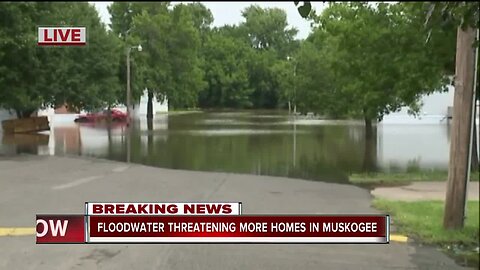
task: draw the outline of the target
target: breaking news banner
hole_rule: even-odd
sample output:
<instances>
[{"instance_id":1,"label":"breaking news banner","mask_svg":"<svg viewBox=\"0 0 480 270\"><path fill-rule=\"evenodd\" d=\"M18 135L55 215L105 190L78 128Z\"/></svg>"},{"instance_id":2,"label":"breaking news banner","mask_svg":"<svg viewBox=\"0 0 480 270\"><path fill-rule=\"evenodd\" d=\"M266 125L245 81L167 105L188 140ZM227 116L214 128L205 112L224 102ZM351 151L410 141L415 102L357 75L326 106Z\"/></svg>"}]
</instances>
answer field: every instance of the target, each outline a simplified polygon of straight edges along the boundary
<instances>
[{"instance_id":1,"label":"breaking news banner","mask_svg":"<svg viewBox=\"0 0 480 270\"><path fill-rule=\"evenodd\" d=\"M241 216L92 216L88 217L87 238L87 243L384 243L388 243L387 226L387 218L383 216L283 216L243 215Z\"/></svg>"},{"instance_id":2,"label":"breaking news banner","mask_svg":"<svg viewBox=\"0 0 480 270\"><path fill-rule=\"evenodd\" d=\"M86 215L240 215L242 210L242 206L241 202L228 202L206 203L202 202L190 203L121 203L100 203L86 202Z\"/></svg>"},{"instance_id":3,"label":"breaking news banner","mask_svg":"<svg viewBox=\"0 0 480 270\"><path fill-rule=\"evenodd\" d=\"M390 220L388 215L241 215L241 203L216 203L85 203L85 215L37 215L37 244L74 243L100 244L117 243L252 243L364 243L382 244L389 243L389 232Z\"/></svg>"}]
</instances>

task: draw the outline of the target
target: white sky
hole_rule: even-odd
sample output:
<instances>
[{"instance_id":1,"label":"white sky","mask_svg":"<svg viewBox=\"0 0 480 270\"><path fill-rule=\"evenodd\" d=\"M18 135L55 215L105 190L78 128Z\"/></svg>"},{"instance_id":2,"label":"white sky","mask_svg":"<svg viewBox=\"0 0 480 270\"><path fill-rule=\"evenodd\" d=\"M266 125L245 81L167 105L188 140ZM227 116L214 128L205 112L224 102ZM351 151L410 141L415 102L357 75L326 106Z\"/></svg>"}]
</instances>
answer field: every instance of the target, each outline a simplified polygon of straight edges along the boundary
<instances>
[{"instance_id":1,"label":"white sky","mask_svg":"<svg viewBox=\"0 0 480 270\"><path fill-rule=\"evenodd\" d=\"M213 1L211 2L200 2L204 5L211 11L214 17L213 26L221 26L227 24L237 24L243 21L243 17L241 15L241 11L248 6L255 4L263 8L272 7L277 7L286 11L288 23L299 30L297 38L302 39L306 38L310 32L310 22L300 16L297 9L292 1L282 2L227 2ZM98 11L102 20L107 26L110 22L110 15L108 12L107 8L112 2L89 2L94 4ZM312 2L312 6L319 13L322 9L324 5L323 2ZM174 5L182 2L173 2Z\"/></svg>"}]
</instances>

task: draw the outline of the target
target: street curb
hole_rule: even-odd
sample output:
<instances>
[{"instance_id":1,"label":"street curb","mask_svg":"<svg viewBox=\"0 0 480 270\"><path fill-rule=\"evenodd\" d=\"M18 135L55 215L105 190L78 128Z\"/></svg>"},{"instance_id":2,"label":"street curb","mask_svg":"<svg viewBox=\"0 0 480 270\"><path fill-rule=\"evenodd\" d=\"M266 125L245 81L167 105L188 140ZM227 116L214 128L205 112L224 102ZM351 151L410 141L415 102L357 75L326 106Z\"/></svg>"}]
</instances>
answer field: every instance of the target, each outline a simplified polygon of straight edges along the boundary
<instances>
[{"instance_id":1,"label":"street curb","mask_svg":"<svg viewBox=\"0 0 480 270\"><path fill-rule=\"evenodd\" d=\"M408 237L403 235L395 235L395 234L390 236L390 241L394 242L398 242L405 243L408 241Z\"/></svg>"},{"instance_id":2,"label":"street curb","mask_svg":"<svg viewBox=\"0 0 480 270\"><path fill-rule=\"evenodd\" d=\"M16 236L35 235L36 233L36 228L32 227L12 227L10 228L0 227L0 237L5 236Z\"/></svg>"}]
</instances>

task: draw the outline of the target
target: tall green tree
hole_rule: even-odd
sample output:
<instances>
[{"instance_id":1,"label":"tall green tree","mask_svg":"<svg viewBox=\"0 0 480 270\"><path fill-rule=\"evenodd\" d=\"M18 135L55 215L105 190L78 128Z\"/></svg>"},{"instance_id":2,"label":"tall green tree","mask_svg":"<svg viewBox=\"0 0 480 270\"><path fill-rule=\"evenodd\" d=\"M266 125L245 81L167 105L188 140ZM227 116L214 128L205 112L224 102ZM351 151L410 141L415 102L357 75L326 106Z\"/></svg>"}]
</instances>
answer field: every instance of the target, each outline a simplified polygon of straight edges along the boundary
<instances>
[{"instance_id":1,"label":"tall green tree","mask_svg":"<svg viewBox=\"0 0 480 270\"><path fill-rule=\"evenodd\" d=\"M284 10L276 8L262 8L257 5L248 6L242 13L246 21L240 25L239 33L243 34L255 51L249 61L249 76L250 86L253 90L250 98L255 108L275 108L286 105L279 102L282 96L280 83L274 67L278 61L284 61L295 52L299 44L295 39L298 30L288 26L286 14Z\"/></svg>"},{"instance_id":2,"label":"tall green tree","mask_svg":"<svg viewBox=\"0 0 480 270\"><path fill-rule=\"evenodd\" d=\"M199 99L199 106L207 108L249 108L253 105L250 97L252 90L249 85L248 68L248 60L252 51L248 44L239 42L238 39L223 34L219 29L215 29L208 38L203 49L204 57L208 63L204 66L205 72L205 78L208 85L200 94Z\"/></svg>"},{"instance_id":3,"label":"tall green tree","mask_svg":"<svg viewBox=\"0 0 480 270\"><path fill-rule=\"evenodd\" d=\"M262 8L257 5L252 5L242 11L242 15L245 19L244 27L247 29L249 38L254 49L274 50L278 53L278 57L284 59L292 52L296 45L294 41L295 36L299 31L293 27L289 27L285 10L277 8Z\"/></svg>"},{"instance_id":4,"label":"tall green tree","mask_svg":"<svg viewBox=\"0 0 480 270\"><path fill-rule=\"evenodd\" d=\"M173 8L172 15L172 37L169 43L171 59L172 72L175 88L168 93L169 99L169 104L174 108L191 108L197 106L198 97L198 93L206 87L206 83L203 79L204 74L201 68L201 62L200 53L201 43L200 32L196 24L195 18L197 14L191 12L195 10L188 7L190 5L179 4Z\"/></svg>"},{"instance_id":5,"label":"tall green tree","mask_svg":"<svg viewBox=\"0 0 480 270\"><path fill-rule=\"evenodd\" d=\"M412 112L418 112L420 106L419 102L422 95L444 90L447 80L444 70L445 58L437 54L435 50L425 44L421 23L415 15L408 13L408 8L402 4L387 4L381 3L375 6L367 3L336 3L330 5L316 20L318 27L314 32L320 32L323 39L322 49L328 50L322 54L332 56L325 59L332 72L333 94L341 98L344 103L343 109L350 116L364 118L367 129L367 136L371 136L372 125L373 121L381 121L384 115L400 110L404 106L409 106Z\"/></svg>"},{"instance_id":6,"label":"tall green tree","mask_svg":"<svg viewBox=\"0 0 480 270\"><path fill-rule=\"evenodd\" d=\"M147 87L150 105L154 96L161 100L168 98L170 108L196 107L198 92L205 87L199 49L201 45L200 33L207 30L213 18L207 9L202 5L197 3L191 4L180 4L173 6L168 2L162 3L148 3L114 3L110 9L112 17L112 27L118 36L122 36L122 33L127 33L124 47L127 48L140 43L144 49L141 53L136 53L133 66L134 86L134 96L138 99ZM151 106L147 107L150 108L148 115L152 115Z\"/></svg>"},{"instance_id":7,"label":"tall green tree","mask_svg":"<svg viewBox=\"0 0 480 270\"><path fill-rule=\"evenodd\" d=\"M60 3L40 2L38 3L2 3L0 10L1 19L0 24L0 69L3 75L0 81L0 106L16 111L18 117L28 117L33 112L42 107L61 105L66 103L74 107L89 109L103 106L107 104L115 103L118 84L114 73L117 63L115 50L117 46L116 39L108 34L94 7L87 3ZM43 47L37 46L36 35L38 25L83 25L87 27L88 45L84 47Z\"/></svg>"}]
</instances>

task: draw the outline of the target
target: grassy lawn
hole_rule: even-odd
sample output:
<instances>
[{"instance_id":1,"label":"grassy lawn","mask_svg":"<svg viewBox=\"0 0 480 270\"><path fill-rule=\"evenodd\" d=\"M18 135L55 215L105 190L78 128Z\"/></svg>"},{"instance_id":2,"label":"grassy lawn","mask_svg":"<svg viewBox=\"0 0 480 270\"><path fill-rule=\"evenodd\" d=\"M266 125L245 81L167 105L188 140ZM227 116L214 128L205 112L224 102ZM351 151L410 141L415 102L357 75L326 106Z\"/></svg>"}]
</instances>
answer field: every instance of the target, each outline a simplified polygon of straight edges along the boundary
<instances>
[{"instance_id":1,"label":"grassy lawn","mask_svg":"<svg viewBox=\"0 0 480 270\"><path fill-rule=\"evenodd\" d=\"M354 174L350 175L349 180L351 183L355 184L371 186L388 186L403 185L408 184L415 181L446 181L448 177L448 171L432 170L430 171L413 171L398 173L374 173ZM479 181L479 172L471 172L471 181Z\"/></svg>"},{"instance_id":2,"label":"grassy lawn","mask_svg":"<svg viewBox=\"0 0 480 270\"><path fill-rule=\"evenodd\" d=\"M467 204L467 216L464 228L460 230L447 230L443 229L443 223L444 203L441 201L428 201L410 202L390 201L382 199L375 199L373 203L375 207L382 210L391 215L392 224L394 224L398 232L406 235L416 240L421 243L439 245L447 252L458 260L467 261L469 265L479 266L479 255L478 251L479 241L479 201L469 201Z\"/></svg>"}]
</instances>

